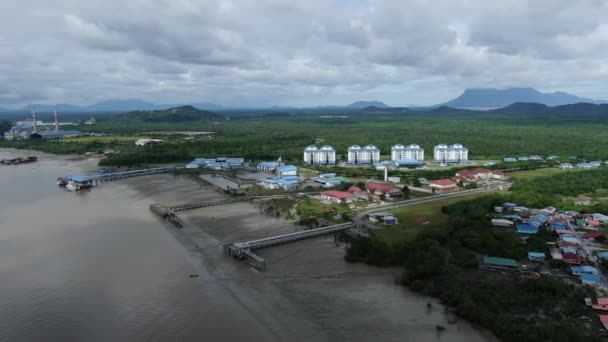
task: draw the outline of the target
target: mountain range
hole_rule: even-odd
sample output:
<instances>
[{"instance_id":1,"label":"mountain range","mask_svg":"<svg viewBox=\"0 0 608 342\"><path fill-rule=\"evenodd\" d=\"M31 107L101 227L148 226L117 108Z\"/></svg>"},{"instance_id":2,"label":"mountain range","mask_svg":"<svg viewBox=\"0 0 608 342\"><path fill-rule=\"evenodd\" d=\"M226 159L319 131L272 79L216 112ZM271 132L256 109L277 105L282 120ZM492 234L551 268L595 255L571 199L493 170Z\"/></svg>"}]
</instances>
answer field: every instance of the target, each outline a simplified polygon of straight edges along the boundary
<instances>
[{"instance_id":1,"label":"mountain range","mask_svg":"<svg viewBox=\"0 0 608 342\"><path fill-rule=\"evenodd\" d=\"M551 107L579 103L599 104L608 102L581 97L560 91L551 93L544 93L532 88L509 88L505 89L485 88L466 89L459 97L429 108L439 111L445 111L447 106L452 112L454 108L466 109L489 110L509 106L515 103L536 103ZM31 104L21 109L16 110L0 109L0 112L29 112L35 107L38 112L52 112L55 106L59 112L107 113L115 112L164 110L170 108L188 105L203 110L217 111L231 109L248 109L246 108L228 107L218 104L208 102L181 104L155 104L138 99L118 99L101 102L86 106L80 106L69 104L50 105L46 104ZM368 112L403 112L409 110L420 110L421 108L392 107L380 101L357 101L344 106L320 106L312 108L280 107L268 107L273 110L307 109L324 110L332 110L336 109L345 110L353 109Z\"/></svg>"},{"instance_id":2,"label":"mountain range","mask_svg":"<svg viewBox=\"0 0 608 342\"><path fill-rule=\"evenodd\" d=\"M533 88L509 88L505 89L485 88L476 88L472 89L466 89L461 95L454 99L440 105L456 108L489 109L493 109L508 106L515 103L536 103L548 106L558 106L577 103L592 103L597 104L607 102L586 98L580 97L564 92L543 93Z\"/></svg>"}]
</instances>

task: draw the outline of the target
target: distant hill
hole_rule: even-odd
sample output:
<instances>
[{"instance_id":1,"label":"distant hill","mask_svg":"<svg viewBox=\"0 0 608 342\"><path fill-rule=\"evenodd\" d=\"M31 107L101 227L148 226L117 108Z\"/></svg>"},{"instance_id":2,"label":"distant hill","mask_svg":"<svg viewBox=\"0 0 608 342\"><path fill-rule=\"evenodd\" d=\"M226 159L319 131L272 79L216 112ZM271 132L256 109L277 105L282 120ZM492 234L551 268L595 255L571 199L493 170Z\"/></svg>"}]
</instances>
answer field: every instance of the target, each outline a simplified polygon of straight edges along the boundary
<instances>
[{"instance_id":1,"label":"distant hill","mask_svg":"<svg viewBox=\"0 0 608 342\"><path fill-rule=\"evenodd\" d=\"M52 112L56 108L58 112L68 112L81 111L82 107L74 105L68 104L59 104L55 105L41 104L31 104L24 107L22 111L29 113L35 108L37 112ZM15 112L15 110L12 111Z\"/></svg>"},{"instance_id":2,"label":"distant hill","mask_svg":"<svg viewBox=\"0 0 608 342\"><path fill-rule=\"evenodd\" d=\"M505 89L483 88L467 89L458 97L452 100L442 104L443 105L456 108L484 108L486 109L504 107L518 102L543 104L549 106L557 106L584 102L589 103L598 103L603 102L577 96L563 92L544 93L532 88L509 88Z\"/></svg>"},{"instance_id":3,"label":"distant hill","mask_svg":"<svg viewBox=\"0 0 608 342\"><path fill-rule=\"evenodd\" d=\"M437 113L461 113L470 112L471 110L455 108L448 106L445 105L441 106L431 109L430 112Z\"/></svg>"},{"instance_id":4,"label":"distant hill","mask_svg":"<svg viewBox=\"0 0 608 342\"><path fill-rule=\"evenodd\" d=\"M171 108L163 110L143 111L132 111L121 115L118 117L134 120L140 120L146 122L188 122L201 121L222 120L226 118L223 115L203 110L200 110L192 106L183 106L179 107Z\"/></svg>"},{"instance_id":5,"label":"distant hill","mask_svg":"<svg viewBox=\"0 0 608 342\"><path fill-rule=\"evenodd\" d=\"M385 112L392 113L407 112L411 112L411 110L407 108L403 107L384 107L368 106L361 109L359 110L362 112Z\"/></svg>"},{"instance_id":6,"label":"distant hill","mask_svg":"<svg viewBox=\"0 0 608 342\"><path fill-rule=\"evenodd\" d=\"M6 109L0 108L0 112L31 112L34 107L38 112L42 113L47 112L52 112L56 107L58 112L63 113L86 113L91 112L104 113L134 111L140 111L161 110L190 105L188 104L155 104L138 99L117 99L100 102L86 106L81 106L69 104L30 104L20 109ZM207 102L193 103L192 107L205 110L217 110L224 109L223 105Z\"/></svg>"},{"instance_id":7,"label":"distant hill","mask_svg":"<svg viewBox=\"0 0 608 342\"><path fill-rule=\"evenodd\" d=\"M490 111L488 113L515 114L538 115L572 116L577 116L582 117L591 115L595 116L599 115L608 117L608 104L579 103L550 107L542 104L534 103L514 103L514 104L501 108Z\"/></svg>"},{"instance_id":8,"label":"distant hill","mask_svg":"<svg viewBox=\"0 0 608 342\"><path fill-rule=\"evenodd\" d=\"M380 101L358 101L345 106L348 108L357 109L361 109L367 107L387 108L391 107Z\"/></svg>"},{"instance_id":9,"label":"distant hill","mask_svg":"<svg viewBox=\"0 0 608 342\"><path fill-rule=\"evenodd\" d=\"M100 102L93 105L82 108L87 111L108 112L128 111L143 110L154 110L163 109L156 105L142 100L136 99L126 99L122 100L112 100Z\"/></svg>"}]
</instances>

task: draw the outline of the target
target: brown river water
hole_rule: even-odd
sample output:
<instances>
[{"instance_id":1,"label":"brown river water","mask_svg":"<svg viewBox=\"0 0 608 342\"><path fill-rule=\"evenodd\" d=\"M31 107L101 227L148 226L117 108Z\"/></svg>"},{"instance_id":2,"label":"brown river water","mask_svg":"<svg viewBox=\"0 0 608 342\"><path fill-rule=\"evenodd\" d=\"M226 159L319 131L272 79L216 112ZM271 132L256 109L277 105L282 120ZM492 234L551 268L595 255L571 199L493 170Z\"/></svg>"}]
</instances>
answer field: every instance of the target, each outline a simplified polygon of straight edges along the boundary
<instances>
[{"instance_id":1,"label":"brown river water","mask_svg":"<svg viewBox=\"0 0 608 342\"><path fill-rule=\"evenodd\" d=\"M267 272L259 272L222 254L220 244L229 241L267 235L266 228L294 230L287 222L263 217L248 203L193 211L184 216L188 227L180 231L165 225L149 213L148 205L159 202L183 202L185 198L215 198L221 195L188 179L169 175L148 176L105 183L89 191L70 193L54 184L58 176L95 170L96 160L69 161L62 157L0 149L0 159L17 156L39 155L38 163L15 166L0 166L0 341L424 341L497 341L491 335L459 319L456 324L448 324L449 317L435 300L412 293L394 283L396 271L344 263L343 246L336 247L331 237L304 241L260 251L269 264ZM445 325L446 331L437 333L435 324ZM426 307L427 302L434 302L431 310Z\"/></svg>"}]
</instances>

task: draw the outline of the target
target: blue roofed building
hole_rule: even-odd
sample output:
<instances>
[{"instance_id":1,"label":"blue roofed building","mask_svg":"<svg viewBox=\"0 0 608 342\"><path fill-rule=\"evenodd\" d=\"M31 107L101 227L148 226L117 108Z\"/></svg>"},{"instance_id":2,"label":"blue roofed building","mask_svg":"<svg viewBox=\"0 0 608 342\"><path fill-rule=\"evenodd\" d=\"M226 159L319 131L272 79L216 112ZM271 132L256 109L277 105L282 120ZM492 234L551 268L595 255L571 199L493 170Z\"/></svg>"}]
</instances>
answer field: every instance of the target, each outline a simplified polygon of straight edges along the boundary
<instances>
[{"instance_id":1,"label":"blue roofed building","mask_svg":"<svg viewBox=\"0 0 608 342\"><path fill-rule=\"evenodd\" d=\"M424 161L423 160L409 159L396 159L398 160L394 160L394 165L398 168L414 168L419 167L424 165Z\"/></svg>"},{"instance_id":2,"label":"blue roofed building","mask_svg":"<svg viewBox=\"0 0 608 342\"><path fill-rule=\"evenodd\" d=\"M553 230L567 230L569 227L567 223L565 222L558 221L556 222L551 222L549 225L549 227Z\"/></svg>"},{"instance_id":3,"label":"blue roofed building","mask_svg":"<svg viewBox=\"0 0 608 342\"><path fill-rule=\"evenodd\" d=\"M503 158L503 162L508 163L513 163L517 162L517 159L512 157L505 157L507 158Z\"/></svg>"},{"instance_id":4,"label":"blue roofed building","mask_svg":"<svg viewBox=\"0 0 608 342\"><path fill-rule=\"evenodd\" d=\"M598 275L599 271L594 267L590 266L571 266L570 269L572 274L574 275L589 274L594 275Z\"/></svg>"},{"instance_id":5,"label":"blue roofed building","mask_svg":"<svg viewBox=\"0 0 608 342\"><path fill-rule=\"evenodd\" d=\"M530 261L543 262L545 261L545 257L546 257L545 253L539 252L529 252L528 254L528 258Z\"/></svg>"},{"instance_id":6,"label":"blue roofed building","mask_svg":"<svg viewBox=\"0 0 608 342\"><path fill-rule=\"evenodd\" d=\"M589 274L581 274L580 277L582 284L586 285L597 286L601 285L601 278L599 275Z\"/></svg>"},{"instance_id":7,"label":"blue roofed building","mask_svg":"<svg viewBox=\"0 0 608 342\"><path fill-rule=\"evenodd\" d=\"M275 171L279 166L279 162L275 161L265 161L258 163L257 168L258 172L269 173L274 173Z\"/></svg>"},{"instance_id":8,"label":"blue roofed building","mask_svg":"<svg viewBox=\"0 0 608 342\"><path fill-rule=\"evenodd\" d=\"M597 258L604 260L602 259L608 259L608 251L601 251L596 253Z\"/></svg>"},{"instance_id":9,"label":"blue roofed building","mask_svg":"<svg viewBox=\"0 0 608 342\"><path fill-rule=\"evenodd\" d=\"M539 230L539 228L533 225L526 223L522 223L517 225L517 232L521 234L537 234Z\"/></svg>"},{"instance_id":10,"label":"blue roofed building","mask_svg":"<svg viewBox=\"0 0 608 342\"><path fill-rule=\"evenodd\" d=\"M278 177L262 179L258 180L258 184L259 184L266 188L271 189L278 189L291 190L297 188L301 183L301 179L296 176L287 176L283 178Z\"/></svg>"},{"instance_id":11,"label":"blue roofed building","mask_svg":"<svg viewBox=\"0 0 608 342\"><path fill-rule=\"evenodd\" d=\"M573 169L575 167L572 164L568 163L563 163L559 165L559 168L565 170L569 169Z\"/></svg>"},{"instance_id":12,"label":"blue roofed building","mask_svg":"<svg viewBox=\"0 0 608 342\"><path fill-rule=\"evenodd\" d=\"M280 166L276 169L276 173L278 177L297 176L297 167L293 165L282 165L284 166Z\"/></svg>"}]
</instances>

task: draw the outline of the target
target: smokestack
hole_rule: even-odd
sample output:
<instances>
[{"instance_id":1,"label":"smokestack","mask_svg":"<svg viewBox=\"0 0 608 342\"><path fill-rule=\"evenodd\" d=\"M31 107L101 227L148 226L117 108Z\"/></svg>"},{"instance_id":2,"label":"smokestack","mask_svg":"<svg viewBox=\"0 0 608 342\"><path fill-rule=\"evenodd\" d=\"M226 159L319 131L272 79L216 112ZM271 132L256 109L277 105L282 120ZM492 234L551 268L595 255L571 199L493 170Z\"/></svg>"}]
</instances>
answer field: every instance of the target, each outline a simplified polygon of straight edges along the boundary
<instances>
[{"instance_id":1,"label":"smokestack","mask_svg":"<svg viewBox=\"0 0 608 342\"><path fill-rule=\"evenodd\" d=\"M387 182L388 180L388 166L385 166L384 171L384 181Z\"/></svg>"},{"instance_id":2,"label":"smokestack","mask_svg":"<svg viewBox=\"0 0 608 342\"><path fill-rule=\"evenodd\" d=\"M34 133L37 132L37 123L36 112L36 108L34 107L32 111L33 123L33 131Z\"/></svg>"},{"instance_id":3,"label":"smokestack","mask_svg":"<svg viewBox=\"0 0 608 342\"><path fill-rule=\"evenodd\" d=\"M54 121L55 131L58 131L59 129L58 114L55 106L54 111Z\"/></svg>"}]
</instances>

